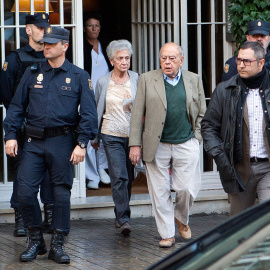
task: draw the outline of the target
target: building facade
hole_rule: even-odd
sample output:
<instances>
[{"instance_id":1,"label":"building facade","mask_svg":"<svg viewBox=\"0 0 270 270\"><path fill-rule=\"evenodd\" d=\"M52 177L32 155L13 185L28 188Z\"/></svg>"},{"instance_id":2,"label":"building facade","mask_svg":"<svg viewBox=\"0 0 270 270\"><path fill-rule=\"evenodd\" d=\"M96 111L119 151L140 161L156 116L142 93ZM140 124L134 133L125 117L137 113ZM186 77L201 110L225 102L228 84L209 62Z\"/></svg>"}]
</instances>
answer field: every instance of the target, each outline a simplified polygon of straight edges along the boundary
<instances>
[{"instance_id":1,"label":"building facade","mask_svg":"<svg viewBox=\"0 0 270 270\"><path fill-rule=\"evenodd\" d=\"M132 58L132 70L140 73L159 68L159 49L164 43L173 41L181 45L184 49L185 57L183 68L197 73L202 77L205 91L205 95L208 103L216 84L220 82L224 63L232 54L232 43L226 40L227 18L227 0L95 0L0 0L0 42L1 46L0 61L2 66L5 58L11 51L24 45L27 40L25 32L25 15L37 12L46 12L50 14L50 21L52 25L64 27L71 31L69 57L78 67L83 67L83 13L93 10L98 10L103 17L101 35L109 40L124 38L129 40L133 43L134 54ZM0 202L9 200L12 190L12 180L13 176L12 167L4 152L3 131L1 127L0 164ZM205 154L201 144L201 155L202 189L217 189L221 188L219 177L215 163ZM72 197L86 197L84 164L76 165ZM3 120L6 114L4 107L0 104L0 115Z\"/></svg>"}]
</instances>

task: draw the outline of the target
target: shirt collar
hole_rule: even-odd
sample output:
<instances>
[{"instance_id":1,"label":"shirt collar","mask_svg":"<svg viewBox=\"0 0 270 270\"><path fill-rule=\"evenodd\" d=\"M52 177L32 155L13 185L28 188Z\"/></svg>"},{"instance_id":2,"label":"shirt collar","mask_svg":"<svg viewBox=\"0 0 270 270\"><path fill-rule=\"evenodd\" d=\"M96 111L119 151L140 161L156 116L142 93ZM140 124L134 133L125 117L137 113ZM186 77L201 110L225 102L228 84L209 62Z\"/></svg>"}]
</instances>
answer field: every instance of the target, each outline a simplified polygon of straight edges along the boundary
<instances>
[{"instance_id":1,"label":"shirt collar","mask_svg":"<svg viewBox=\"0 0 270 270\"><path fill-rule=\"evenodd\" d=\"M28 44L26 44L24 48L26 52L31 53L36 51Z\"/></svg>"},{"instance_id":2,"label":"shirt collar","mask_svg":"<svg viewBox=\"0 0 270 270\"><path fill-rule=\"evenodd\" d=\"M168 76L163 73L163 76L164 80L168 81L168 80L172 81L175 80L179 80L181 76L182 71L181 73L181 68L179 68L179 71L176 77L174 78L173 79L173 80L168 77Z\"/></svg>"},{"instance_id":3,"label":"shirt collar","mask_svg":"<svg viewBox=\"0 0 270 270\"><path fill-rule=\"evenodd\" d=\"M57 69L61 69L65 71L68 71L68 68L70 63L66 58L62 66ZM53 69L50 65L48 61L48 59L45 64L45 68L44 69L45 71L49 71L49 70Z\"/></svg>"}]
</instances>

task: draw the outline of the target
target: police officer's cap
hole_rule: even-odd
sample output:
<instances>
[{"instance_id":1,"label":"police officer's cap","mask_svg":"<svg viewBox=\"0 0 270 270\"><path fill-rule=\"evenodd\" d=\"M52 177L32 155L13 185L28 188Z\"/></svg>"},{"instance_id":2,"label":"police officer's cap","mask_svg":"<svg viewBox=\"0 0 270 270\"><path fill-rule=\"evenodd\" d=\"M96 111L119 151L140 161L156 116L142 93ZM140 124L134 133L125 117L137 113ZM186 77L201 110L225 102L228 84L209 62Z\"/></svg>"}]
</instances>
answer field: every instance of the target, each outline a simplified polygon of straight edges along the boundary
<instances>
[{"instance_id":1,"label":"police officer's cap","mask_svg":"<svg viewBox=\"0 0 270 270\"><path fill-rule=\"evenodd\" d=\"M43 42L53 44L63 40L65 40L69 41L69 37L70 31L66 29L59 27L50 26L50 27L45 28L44 32L44 36L42 40Z\"/></svg>"},{"instance_id":2,"label":"police officer's cap","mask_svg":"<svg viewBox=\"0 0 270 270\"><path fill-rule=\"evenodd\" d=\"M270 23L266 21L258 20L254 21L252 21L248 23L248 34L251 35L260 34L265 35L269 35L270 29Z\"/></svg>"},{"instance_id":3,"label":"police officer's cap","mask_svg":"<svg viewBox=\"0 0 270 270\"><path fill-rule=\"evenodd\" d=\"M33 24L37 26L38 27L48 27L50 25L49 22L49 15L45 13L37 13L39 14L30 15L26 15L26 24Z\"/></svg>"}]
</instances>

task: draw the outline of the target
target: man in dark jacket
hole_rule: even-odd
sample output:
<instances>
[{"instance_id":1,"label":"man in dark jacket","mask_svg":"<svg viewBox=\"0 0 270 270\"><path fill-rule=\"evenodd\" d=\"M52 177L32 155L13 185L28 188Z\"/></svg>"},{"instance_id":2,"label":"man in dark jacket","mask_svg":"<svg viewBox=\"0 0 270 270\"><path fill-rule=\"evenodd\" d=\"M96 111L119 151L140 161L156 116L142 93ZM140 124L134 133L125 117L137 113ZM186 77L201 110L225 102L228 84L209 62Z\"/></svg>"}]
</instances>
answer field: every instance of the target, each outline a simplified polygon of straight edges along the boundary
<instances>
[{"instance_id":1,"label":"man in dark jacket","mask_svg":"<svg viewBox=\"0 0 270 270\"><path fill-rule=\"evenodd\" d=\"M246 40L249 41L256 41L262 45L264 47L265 51L265 67L270 70L270 51L268 47L270 40L269 31L270 33L270 23L266 21L257 20L255 21L250 21L248 24L248 35L246 35ZM235 56L233 56L226 61L222 77L222 81L225 81L237 74L237 66L235 60Z\"/></svg>"},{"instance_id":2,"label":"man in dark jacket","mask_svg":"<svg viewBox=\"0 0 270 270\"><path fill-rule=\"evenodd\" d=\"M269 161L270 153L269 145L270 115L270 78L269 71L264 67L265 59L264 49L258 42L246 42L240 49L236 59L238 75L233 76L230 80L220 83L213 93L209 106L201 123L201 129L204 142L204 148L209 155L214 158L218 168L222 184L225 191L229 196L231 207L230 211L232 216L254 205L257 193L260 202L270 199L270 165Z\"/></svg>"}]
</instances>

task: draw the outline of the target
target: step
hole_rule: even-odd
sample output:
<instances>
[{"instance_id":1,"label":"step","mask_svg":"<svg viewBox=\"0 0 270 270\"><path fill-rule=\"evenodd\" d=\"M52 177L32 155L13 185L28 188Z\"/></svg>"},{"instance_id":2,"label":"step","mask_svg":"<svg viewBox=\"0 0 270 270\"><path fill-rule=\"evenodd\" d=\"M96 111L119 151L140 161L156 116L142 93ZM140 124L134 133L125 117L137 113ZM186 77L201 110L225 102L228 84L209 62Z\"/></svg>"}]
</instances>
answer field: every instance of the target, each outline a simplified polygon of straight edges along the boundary
<instances>
[{"instance_id":1,"label":"step","mask_svg":"<svg viewBox=\"0 0 270 270\"><path fill-rule=\"evenodd\" d=\"M90 196L92 197L80 198L75 198L71 199L71 219L75 220L84 219L91 219L114 218L114 204L111 196ZM191 215L204 213L208 214L213 213L225 213L229 212L229 206L226 193L222 190L201 190L198 195L191 210ZM132 217L146 217L153 216L152 210L152 206L149 194L135 194L131 196L130 206ZM14 223L14 210L10 206L9 202L0 202L0 223ZM175 192L172 192L173 200L175 197Z\"/></svg>"}]
</instances>

